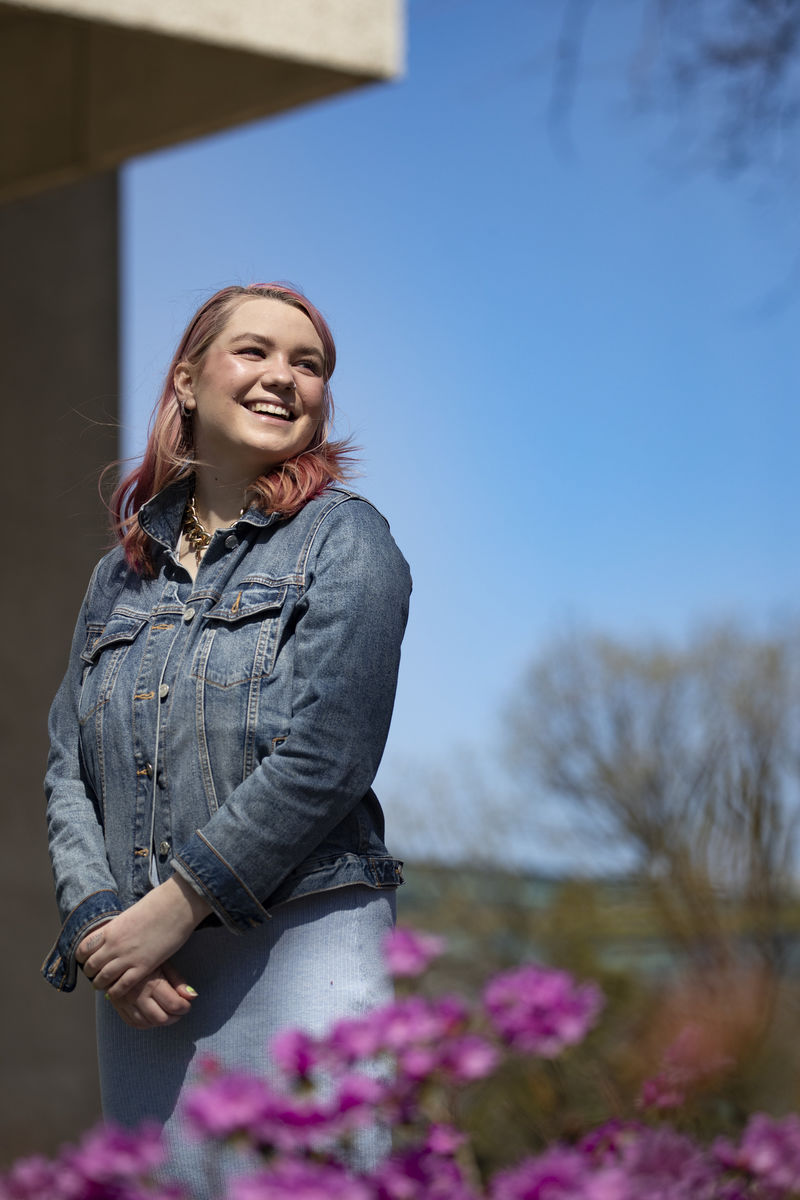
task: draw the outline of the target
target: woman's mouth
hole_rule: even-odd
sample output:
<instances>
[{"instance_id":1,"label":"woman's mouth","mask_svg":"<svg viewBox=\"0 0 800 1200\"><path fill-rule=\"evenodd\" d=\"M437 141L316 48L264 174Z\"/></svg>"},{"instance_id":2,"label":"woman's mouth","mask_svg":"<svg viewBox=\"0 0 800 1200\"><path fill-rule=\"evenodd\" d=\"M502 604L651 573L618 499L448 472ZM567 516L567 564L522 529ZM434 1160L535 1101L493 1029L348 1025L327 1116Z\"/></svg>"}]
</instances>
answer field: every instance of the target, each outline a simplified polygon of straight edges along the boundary
<instances>
[{"instance_id":1,"label":"woman's mouth","mask_svg":"<svg viewBox=\"0 0 800 1200\"><path fill-rule=\"evenodd\" d=\"M267 415L288 421L294 420L293 415L287 407L273 402L265 401L254 401L250 402L245 402L244 406L250 411L259 415Z\"/></svg>"}]
</instances>

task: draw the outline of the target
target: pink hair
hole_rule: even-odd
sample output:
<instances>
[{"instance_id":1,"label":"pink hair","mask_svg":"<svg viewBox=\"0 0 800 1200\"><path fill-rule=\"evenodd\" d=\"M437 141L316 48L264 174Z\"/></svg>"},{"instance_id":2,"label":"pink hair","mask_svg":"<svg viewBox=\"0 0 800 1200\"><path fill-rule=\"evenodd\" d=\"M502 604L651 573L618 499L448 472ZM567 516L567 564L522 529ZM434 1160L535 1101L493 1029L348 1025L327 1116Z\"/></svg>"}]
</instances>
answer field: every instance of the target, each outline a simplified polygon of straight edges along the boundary
<instances>
[{"instance_id":1,"label":"pink hair","mask_svg":"<svg viewBox=\"0 0 800 1200\"><path fill-rule=\"evenodd\" d=\"M321 313L299 291L279 283L259 283L245 286L233 285L216 292L201 306L187 326L169 366L163 388L150 421L147 443L141 463L119 482L109 504L115 534L122 543L129 566L139 574L150 577L155 573L152 542L137 521L139 509L165 486L192 473L194 453L190 418L183 414L175 392L173 378L176 367L180 362L199 363L238 305L249 298L275 299L301 310L309 318L322 343L324 354L324 397L323 417L311 443L304 451L253 480L248 493L264 511L293 515L332 482L345 480L352 472L353 451L348 440L328 441L333 418L333 402L329 384L337 356L331 330Z\"/></svg>"}]
</instances>

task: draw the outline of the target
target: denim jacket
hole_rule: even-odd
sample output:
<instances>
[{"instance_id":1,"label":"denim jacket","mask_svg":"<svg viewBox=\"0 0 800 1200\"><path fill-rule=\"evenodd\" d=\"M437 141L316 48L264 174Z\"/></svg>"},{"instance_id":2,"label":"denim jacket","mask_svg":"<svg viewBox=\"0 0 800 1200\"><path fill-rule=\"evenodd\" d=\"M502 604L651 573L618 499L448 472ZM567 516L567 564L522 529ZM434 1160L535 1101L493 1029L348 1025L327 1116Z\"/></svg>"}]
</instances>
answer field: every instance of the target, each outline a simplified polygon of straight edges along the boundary
<instances>
[{"instance_id":1,"label":"denim jacket","mask_svg":"<svg viewBox=\"0 0 800 1200\"><path fill-rule=\"evenodd\" d=\"M371 788L389 728L410 591L410 574L381 514L360 496L332 487L288 520L251 507L231 528L215 532L193 583L174 551L191 480L171 485L141 508L139 522L158 547L157 576L146 580L129 570L120 547L107 554L96 567L76 627L67 673L50 712L50 753L46 780L49 843L63 928L42 972L57 989L72 990L76 976L75 948L93 927L129 906L174 870L206 898L220 923L241 933L269 918L269 907L310 893L359 883L382 889L402 883L401 864L386 853L382 810Z\"/></svg>"}]
</instances>

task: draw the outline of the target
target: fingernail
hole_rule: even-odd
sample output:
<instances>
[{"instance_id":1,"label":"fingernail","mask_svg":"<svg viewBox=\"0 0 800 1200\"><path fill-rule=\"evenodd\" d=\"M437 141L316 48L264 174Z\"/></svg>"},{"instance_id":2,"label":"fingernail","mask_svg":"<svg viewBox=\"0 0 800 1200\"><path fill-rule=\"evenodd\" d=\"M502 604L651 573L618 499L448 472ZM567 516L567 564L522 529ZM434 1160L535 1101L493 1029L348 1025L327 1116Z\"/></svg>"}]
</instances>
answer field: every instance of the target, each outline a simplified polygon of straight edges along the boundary
<instances>
[{"instance_id":1,"label":"fingernail","mask_svg":"<svg viewBox=\"0 0 800 1200\"><path fill-rule=\"evenodd\" d=\"M104 995L106 1000L110 1000L110 995L107 991Z\"/></svg>"},{"instance_id":2,"label":"fingernail","mask_svg":"<svg viewBox=\"0 0 800 1200\"><path fill-rule=\"evenodd\" d=\"M185 985L185 989L188 994L194 997L198 995L197 991L189 985Z\"/></svg>"}]
</instances>

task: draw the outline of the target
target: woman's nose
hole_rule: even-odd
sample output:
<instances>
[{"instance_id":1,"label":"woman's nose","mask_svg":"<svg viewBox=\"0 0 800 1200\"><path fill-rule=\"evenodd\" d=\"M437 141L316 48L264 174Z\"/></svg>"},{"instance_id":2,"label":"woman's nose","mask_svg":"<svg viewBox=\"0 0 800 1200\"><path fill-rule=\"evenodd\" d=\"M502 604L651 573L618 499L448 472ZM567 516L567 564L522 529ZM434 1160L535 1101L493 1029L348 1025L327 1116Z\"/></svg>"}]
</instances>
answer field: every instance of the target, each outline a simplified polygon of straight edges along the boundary
<instances>
[{"instance_id":1,"label":"woman's nose","mask_svg":"<svg viewBox=\"0 0 800 1200\"><path fill-rule=\"evenodd\" d=\"M266 387L276 386L295 388L295 380L288 360L281 355L272 355L265 361L261 375L262 385Z\"/></svg>"}]
</instances>

